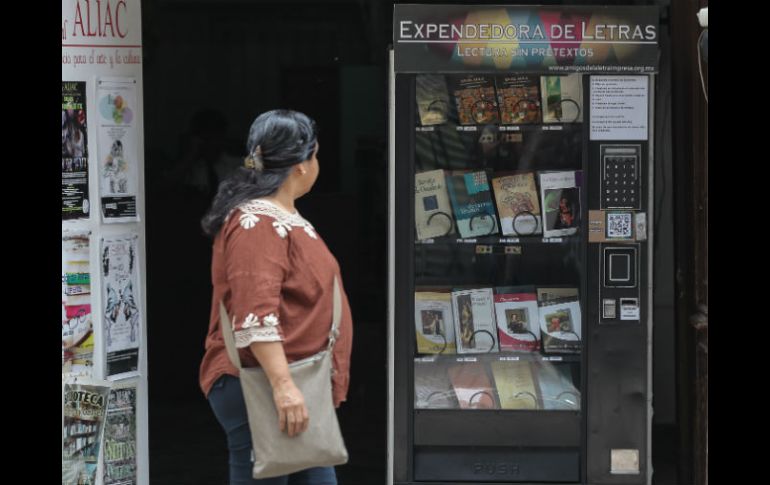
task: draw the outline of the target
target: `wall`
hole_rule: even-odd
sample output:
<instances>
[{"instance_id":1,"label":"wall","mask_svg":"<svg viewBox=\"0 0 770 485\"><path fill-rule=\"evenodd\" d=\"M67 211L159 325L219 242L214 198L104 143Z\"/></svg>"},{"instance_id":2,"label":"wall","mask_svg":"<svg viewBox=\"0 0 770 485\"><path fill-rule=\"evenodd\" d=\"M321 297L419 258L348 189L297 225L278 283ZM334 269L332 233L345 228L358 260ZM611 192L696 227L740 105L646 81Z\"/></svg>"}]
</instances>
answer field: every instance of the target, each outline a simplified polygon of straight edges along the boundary
<instances>
[{"instance_id":1,"label":"wall","mask_svg":"<svg viewBox=\"0 0 770 485\"><path fill-rule=\"evenodd\" d=\"M149 484L147 353L147 316L145 299L146 275L144 183L144 134L142 59L141 6L139 0L104 0L100 2L83 0L62 0L62 81L86 81L87 147L89 171L88 176L89 216L81 219L62 221L62 230L90 230L91 305L95 340L92 376L98 379L107 379L103 309L106 304L101 297L101 288L104 283L100 269L99 243L101 238L130 233L137 234L139 288L133 292L141 317L139 341L138 374L128 378L108 377L116 385L135 385L137 389L136 416L136 436L137 484ZM102 164L99 155L104 147L99 146L99 110L96 81L106 77L135 78L135 106L129 106L135 116L131 122L135 135L135 159L126 161L137 169L131 182L136 200L137 221L116 223L109 223L102 218L99 186ZM103 467L100 460L96 483L102 484Z\"/></svg>"}]
</instances>

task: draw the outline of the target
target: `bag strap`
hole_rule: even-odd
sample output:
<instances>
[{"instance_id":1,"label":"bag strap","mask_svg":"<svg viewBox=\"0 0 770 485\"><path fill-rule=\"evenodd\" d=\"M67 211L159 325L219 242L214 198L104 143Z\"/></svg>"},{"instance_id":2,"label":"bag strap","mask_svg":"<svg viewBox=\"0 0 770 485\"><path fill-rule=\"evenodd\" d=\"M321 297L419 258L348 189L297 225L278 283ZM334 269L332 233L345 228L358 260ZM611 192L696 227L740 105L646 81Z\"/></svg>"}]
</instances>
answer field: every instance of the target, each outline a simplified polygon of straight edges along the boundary
<instances>
[{"instance_id":1,"label":"bag strap","mask_svg":"<svg viewBox=\"0 0 770 485\"><path fill-rule=\"evenodd\" d=\"M337 275L334 276L333 299L333 310L332 327L330 332L327 350L330 351L334 346L339 335L339 328L341 317L341 294Z\"/></svg>"},{"instance_id":2,"label":"bag strap","mask_svg":"<svg viewBox=\"0 0 770 485\"><path fill-rule=\"evenodd\" d=\"M239 370L242 368L240 357L237 350L233 330L232 322L228 315L225 306L221 300L219 304L220 318L220 326L227 353L232 364ZM333 299L333 314L332 323L327 350L332 349L339 335L339 328L341 317L342 302L341 301L341 293L337 276L334 276Z\"/></svg>"}]
</instances>

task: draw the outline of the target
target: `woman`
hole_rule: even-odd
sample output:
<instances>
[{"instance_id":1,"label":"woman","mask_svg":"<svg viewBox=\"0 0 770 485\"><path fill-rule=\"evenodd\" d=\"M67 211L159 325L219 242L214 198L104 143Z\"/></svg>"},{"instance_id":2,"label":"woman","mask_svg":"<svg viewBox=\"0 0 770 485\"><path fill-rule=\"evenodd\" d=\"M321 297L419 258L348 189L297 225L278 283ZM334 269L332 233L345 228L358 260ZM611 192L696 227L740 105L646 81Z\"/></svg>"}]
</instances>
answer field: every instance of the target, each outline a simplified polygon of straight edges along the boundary
<instances>
[{"instance_id":1,"label":"woman","mask_svg":"<svg viewBox=\"0 0 770 485\"><path fill-rule=\"evenodd\" d=\"M288 369L288 363L313 355L326 347L332 318L333 277L339 278L342 297L342 314L339 337L334 347L332 389L335 408L345 399L348 386L352 331L351 313L337 262L311 224L295 210L295 200L310 191L318 175L318 145L314 122L304 114L287 110L276 110L261 114L252 124L247 143L249 153L243 166L221 183L210 210L201 221L204 231L213 238L212 273L213 292L209 328L200 373L200 386L227 435L231 484L289 485L300 484L324 485L337 483L333 467L313 468L282 477L258 480L252 479L251 441L261 437L251 436L238 373L227 357L219 322L219 301L223 302L233 321L236 344L244 367L260 365L265 371L272 386L278 427L290 436L296 436L308 428L309 419L303 395L294 383Z\"/></svg>"}]
</instances>

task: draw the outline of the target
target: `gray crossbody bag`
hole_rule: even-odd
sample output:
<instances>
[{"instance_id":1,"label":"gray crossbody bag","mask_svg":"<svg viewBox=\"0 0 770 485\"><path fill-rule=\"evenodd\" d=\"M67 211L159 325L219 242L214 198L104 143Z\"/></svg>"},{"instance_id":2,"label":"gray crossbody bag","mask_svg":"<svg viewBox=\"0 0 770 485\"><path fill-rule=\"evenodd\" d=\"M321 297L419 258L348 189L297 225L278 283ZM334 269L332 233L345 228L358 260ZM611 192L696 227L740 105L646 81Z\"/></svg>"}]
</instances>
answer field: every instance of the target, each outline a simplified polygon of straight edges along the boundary
<instances>
[{"instance_id":1,"label":"gray crossbody bag","mask_svg":"<svg viewBox=\"0 0 770 485\"><path fill-rule=\"evenodd\" d=\"M290 437L279 429L272 388L262 367L242 368L235 344L231 321L222 302L220 302L220 323L227 352L232 363L239 371L251 432L254 458L253 478L258 479L286 475L312 467L341 465L348 461L348 455L340 429L333 403L331 384L332 366L332 350L338 334L341 315L341 299L338 281L335 275L333 293L333 320L327 348L312 356L289 364L289 369L296 386L302 391L309 416L309 425L307 430L295 437Z\"/></svg>"}]
</instances>

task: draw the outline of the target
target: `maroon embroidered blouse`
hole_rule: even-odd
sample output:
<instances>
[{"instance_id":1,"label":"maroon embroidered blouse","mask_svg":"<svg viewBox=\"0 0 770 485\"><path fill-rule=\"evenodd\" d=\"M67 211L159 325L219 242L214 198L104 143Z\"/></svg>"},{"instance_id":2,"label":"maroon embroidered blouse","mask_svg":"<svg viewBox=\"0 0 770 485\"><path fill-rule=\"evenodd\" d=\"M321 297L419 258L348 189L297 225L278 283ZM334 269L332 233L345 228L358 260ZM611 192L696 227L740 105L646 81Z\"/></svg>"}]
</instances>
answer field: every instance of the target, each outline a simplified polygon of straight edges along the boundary
<instances>
[{"instance_id":1,"label":"maroon embroidered blouse","mask_svg":"<svg viewBox=\"0 0 770 485\"><path fill-rule=\"evenodd\" d=\"M346 399L349 380L349 366L352 343L352 317L337 261L310 223L297 213L291 213L264 199L255 199L240 206L229 215L213 244L212 265L213 290L209 328L199 378L202 391L207 395L215 381L223 374L238 375L227 356L219 324L219 300L223 301L234 325L236 343L244 367L259 366L248 347L250 343L262 341L282 341L287 360L293 362L317 353L327 345L332 321L333 279L337 276L341 286L342 308L339 337L334 346L332 387L335 406Z\"/></svg>"}]
</instances>

